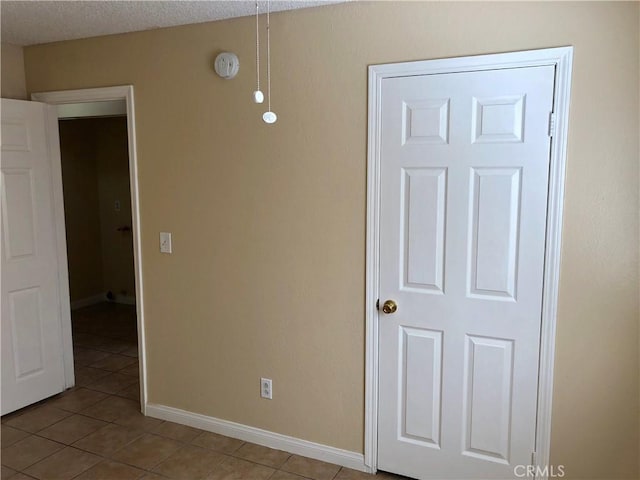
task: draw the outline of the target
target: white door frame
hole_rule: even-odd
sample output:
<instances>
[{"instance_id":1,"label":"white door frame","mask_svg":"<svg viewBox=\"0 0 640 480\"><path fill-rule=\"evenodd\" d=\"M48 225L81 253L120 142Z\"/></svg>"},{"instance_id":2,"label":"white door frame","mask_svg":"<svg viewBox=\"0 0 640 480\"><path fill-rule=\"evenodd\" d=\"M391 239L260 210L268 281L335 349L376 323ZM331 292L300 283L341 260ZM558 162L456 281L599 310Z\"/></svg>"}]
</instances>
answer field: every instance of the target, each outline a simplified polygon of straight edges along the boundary
<instances>
[{"instance_id":1,"label":"white door frame","mask_svg":"<svg viewBox=\"0 0 640 480\"><path fill-rule=\"evenodd\" d=\"M100 101L125 100L126 104L130 185L131 193L132 223L137 320L140 380L140 401L142 413L146 415L147 397L145 334L144 324L142 258L140 235L141 231L140 224L139 196L135 123L134 93L132 85L61 91L40 92L31 94L32 100L54 105L83 103ZM52 147L53 167L54 171L55 219L58 236L65 236L64 207L62 193L61 159L58 141ZM71 337L70 314L63 323L65 378L67 388L74 385L73 347L70 341ZM64 286L60 290L61 296L67 296L61 304L69 306L69 298L65 243L59 243L58 256L64 276L59 279Z\"/></svg>"},{"instance_id":2,"label":"white door frame","mask_svg":"<svg viewBox=\"0 0 640 480\"><path fill-rule=\"evenodd\" d=\"M573 46L497 54L369 66L368 129L366 267L366 335L365 422L365 464L371 473L377 471L378 405L378 384L379 364L378 325L379 317L376 304L378 300L380 267L379 260L380 205L381 105L382 80L386 78L552 65L555 66L554 118L549 121L555 124L551 141L549 187L543 293L535 455L532 463L542 468L549 464L555 339L560 263L568 120L569 110Z\"/></svg>"}]
</instances>

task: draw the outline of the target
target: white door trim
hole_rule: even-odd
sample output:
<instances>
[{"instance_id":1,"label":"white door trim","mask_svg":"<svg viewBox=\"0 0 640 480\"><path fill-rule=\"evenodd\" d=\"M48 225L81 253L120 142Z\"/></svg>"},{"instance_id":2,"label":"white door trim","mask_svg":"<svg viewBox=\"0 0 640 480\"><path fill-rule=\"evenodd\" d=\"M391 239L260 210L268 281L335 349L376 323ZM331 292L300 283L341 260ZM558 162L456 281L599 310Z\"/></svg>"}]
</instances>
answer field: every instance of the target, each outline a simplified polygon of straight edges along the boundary
<instances>
[{"instance_id":1,"label":"white door trim","mask_svg":"<svg viewBox=\"0 0 640 480\"><path fill-rule=\"evenodd\" d=\"M556 320L559 283L568 119L569 110L573 47L564 47L517 52L369 66L368 122L367 203L366 264L366 299L365 444L365 464L371 472L377 471L378 403L378 314L376 303L378 299L380 267L379 261L380 169L381 88L383 79L419 75L476 71L548 65L556 66L554 100L555 126L551 144L548 207L542 313L537 415L535 465L543 468L549 464Z\"/></svg>"},{"instance_id":2,"label":"white door trim","mask_svg":"<svg viewBox=\"0 0 640 480\"><path fill-rule=\"evenodd\" d=\"M32 100L54 105L116 100L126 100L129 162L132 216L132 223L137 319L140 376L140 400L142 413L146 414L147 398L146 363L144 315L142 261L138 177L135 122L134 93L132 85L110 87L34 93L30 96ZM62 225L62 235L64 235L64 212L62 200L62 178L60 174L60 156L58 148L54 158L54 170L56 175L54 189L59 189L55 204L56 225ZM73 357L72 344L64 344L65 376L68 388L74 384L73 369ZM61 296L66 295L66 305L69 306L69 298L66 259L66 251L63 244L59 243L58 248L59 261L64 260L65 279L60 278L66 287L61 289ZM67 325L63 325L63 329L68 327L70 340L70 316Z\"/></svg>"}]
</instances>

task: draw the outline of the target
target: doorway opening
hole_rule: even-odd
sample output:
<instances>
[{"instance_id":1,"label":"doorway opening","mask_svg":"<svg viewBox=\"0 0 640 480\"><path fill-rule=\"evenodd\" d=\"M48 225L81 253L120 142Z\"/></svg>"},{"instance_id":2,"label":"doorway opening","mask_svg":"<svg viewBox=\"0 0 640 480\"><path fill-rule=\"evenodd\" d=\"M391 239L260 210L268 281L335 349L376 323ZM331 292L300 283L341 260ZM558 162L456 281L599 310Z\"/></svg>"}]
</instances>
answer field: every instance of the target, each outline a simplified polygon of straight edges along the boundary
<instances>
[{"instance_id":1,"label":"doorway opening","mask_svg":"<svg viewBox=\"0 0 640 480\"><path fill-rule=\"evenodd\" d=\"M135 400L139 399L138 337L135 304L135 284L126 107L125 101L118 101L58 106L58 113L71 311L75 385Z\"/></svg>"},{"instance_id":2,"label":"doorway opening","mask_svg":"<svg viewBox=\"0 0 640 480\"><path fill-rule=\"evenodd\" d=\"M58 115L65 225L67 241L69 281L69 297L61 300L71 307L71 323L63 325L65 376L66 387L77 386L137 401L144 415L146 408L146 381L143 300L137 167L133 89L132 85L89 89L34 93L31 99L57 106Z\"/></svg>"}]
</instances>

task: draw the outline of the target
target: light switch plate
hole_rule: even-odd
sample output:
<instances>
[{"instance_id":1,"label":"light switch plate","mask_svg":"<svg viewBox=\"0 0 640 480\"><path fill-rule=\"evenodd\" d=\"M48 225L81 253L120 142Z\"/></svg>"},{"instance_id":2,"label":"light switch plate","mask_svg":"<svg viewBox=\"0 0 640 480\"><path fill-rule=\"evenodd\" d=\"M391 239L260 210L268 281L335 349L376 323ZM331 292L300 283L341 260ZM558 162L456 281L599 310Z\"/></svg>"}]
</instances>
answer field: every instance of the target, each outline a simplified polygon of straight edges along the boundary
<instances>
[{"instance_id":1,"label":"light switch plate","mask_svg":"<svg viewBox=\"0 0 640 480\"><path fill-rule=\"evenodd\" d=\"M160 252L163 253L172 253L172 242L171 233L167 232L160 232Z\"/></svg>"}]
</instances>

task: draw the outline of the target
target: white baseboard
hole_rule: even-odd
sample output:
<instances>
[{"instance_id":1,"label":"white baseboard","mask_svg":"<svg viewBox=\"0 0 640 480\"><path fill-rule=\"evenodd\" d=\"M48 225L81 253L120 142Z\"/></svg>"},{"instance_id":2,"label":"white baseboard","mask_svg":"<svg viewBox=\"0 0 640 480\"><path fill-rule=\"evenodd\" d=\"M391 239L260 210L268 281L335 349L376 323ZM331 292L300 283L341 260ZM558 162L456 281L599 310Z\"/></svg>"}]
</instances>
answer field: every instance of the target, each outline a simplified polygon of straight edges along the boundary
<instances>
[{"instance_id":1,"label":"white baseboard","mask_svg":"<svg viewBox=\"0 0 640 480\"><path fill-rule=\"evenodd\" d=\"M106 294L105 292L89 297L82 299L71 301L70 304L72 310L75 310L92 305L98 304L107 301Z\"/></svg>"},{"instance_id":2,"label":"white baseboard","mask_svg":"<svg viewBox=\"0 0 640 480\"><path fill-rule=\"evenodd\" d=\"M148 416L189 426L249 442L303 456L339 465L356 470L371 473L369 469L365 464L363 454L340 449L252 427L167 406L147 403L145 411Z\"/></svg>"}]
</instances>

